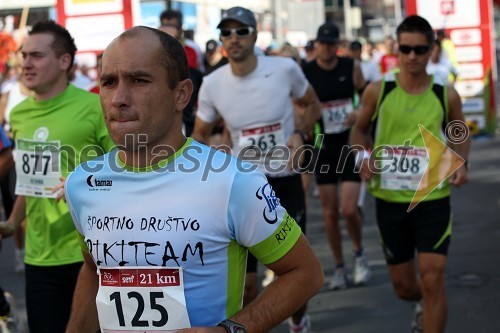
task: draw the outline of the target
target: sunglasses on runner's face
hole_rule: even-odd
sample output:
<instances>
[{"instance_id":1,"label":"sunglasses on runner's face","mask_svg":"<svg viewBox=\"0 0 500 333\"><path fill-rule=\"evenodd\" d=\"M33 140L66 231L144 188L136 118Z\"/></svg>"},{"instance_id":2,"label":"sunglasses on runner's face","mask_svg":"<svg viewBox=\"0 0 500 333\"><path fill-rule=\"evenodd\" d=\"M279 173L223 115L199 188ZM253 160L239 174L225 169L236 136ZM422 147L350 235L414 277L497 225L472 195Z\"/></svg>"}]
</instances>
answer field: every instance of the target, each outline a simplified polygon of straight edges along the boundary
<instances>
[{"instance_id":1,"label":"sunglasses on runner's face","mask_svg":"<svg viewBox=\"0 0 500 333\"><path fill-rule=\"evenodd\" d=\"M399 45L399 51L402 53L407 55L414 51L416 55L423 55L427 53L430 49L430 46L428 45L421 45L413 46L403 45Z\"/></svg>"},{"instance_id":2,"label":"sunglasses on runner's face","mask_svg":"<svg viewBox=\"0 0 500 333\"><path fill-rule=\"evenodd\" d=\"M247 37L252 33L254 32L254 28L250 27L238 27L240 28L235 28L231 29L227 28L221 28L220 31L220 36L224 38L226 38L234 34L239 38L243 38Z\"/></svg>"}]
</instances>

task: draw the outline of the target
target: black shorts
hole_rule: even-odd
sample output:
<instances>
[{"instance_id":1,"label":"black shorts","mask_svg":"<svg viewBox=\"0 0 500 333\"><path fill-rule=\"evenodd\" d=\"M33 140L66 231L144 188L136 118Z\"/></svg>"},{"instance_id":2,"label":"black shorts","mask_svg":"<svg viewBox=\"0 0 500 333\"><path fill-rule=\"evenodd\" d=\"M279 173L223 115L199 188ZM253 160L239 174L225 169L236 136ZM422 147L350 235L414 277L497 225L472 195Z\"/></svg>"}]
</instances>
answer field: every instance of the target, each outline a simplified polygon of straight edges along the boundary
<instances>
[{"instance_id":1,"label":"black shorts","mask_svg":"<svg viewBox=\"0 0 500 333\"><path fill-rule=\"evenodd\" d=\"M74 291L82 263L77 263L68 265L54 266L36 266L25 264L25 273L26 307L29 330L31 333L64 332L69 320Z\"/></svg>"},{"instance_id":2,"label":"black shorts","mask_svg":"<svg viewBox=\"0 0 500 333\"><path fill-rule=\"evenodd\" d=\"M331 184L336 184L340 181L351 181L360 182L359 172L355 166L355 152L349 152L349 136L350 130L343 133L331 135L325 135L318 157L315 169L315 177L318 185Z\"/></svg>"},{"instance_id":3,"label":"black shorts","mask_svg":"<svg viewBox=\"0 0 500 333\"><path fill-rule=\"evenodd\" d=\"M448 248L450 243L452 219L450 201L449 197L431 201L421 202L412 210L408 214L409 203L394 203L385 201L380 199L376 199L376 207L377 223L379 228L382 245L386 261L389 265L393 265L403 263L412 260L415 254L415 249L419 252L434 253L447 255Z\"/></svg>"},{"instance_id":4,"label":"black shorts","mask_svg":"<svg viewBox=\"0 0 500 333\"><path fill-rule=\"evenodd\" d=\"M285 208L290 216L295 219L304 234L306 233L306 222L305 199L301 178L299 174L296 174L291 176L281 177L267 178L269 183L272 187L280 201L281 206ZM247 266L246 273L257 272L257 259L250 253L248 253Z\"/></svg>"}]
</instances>

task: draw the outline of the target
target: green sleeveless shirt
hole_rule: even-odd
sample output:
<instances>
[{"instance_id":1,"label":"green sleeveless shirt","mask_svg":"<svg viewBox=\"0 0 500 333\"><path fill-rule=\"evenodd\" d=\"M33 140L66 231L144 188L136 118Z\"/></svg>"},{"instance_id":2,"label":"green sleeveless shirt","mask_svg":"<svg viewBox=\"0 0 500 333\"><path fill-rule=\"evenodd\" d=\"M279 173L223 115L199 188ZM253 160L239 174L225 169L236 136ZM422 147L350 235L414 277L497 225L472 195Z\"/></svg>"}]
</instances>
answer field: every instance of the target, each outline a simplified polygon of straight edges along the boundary
<instances>
[{"instance_id":1,"label":"green sleeveless shirt","mask_svg":"<svg viewBox=\"0 0 500 333\"><path fill-rule=\"evenodd\" d=\"M429 171L426 172L428 165L431 175L439 174L440 160L432 159L430 164L425 144L419 126L423 127L444 143L447 143L443 132L447 122L448 110L446 88L434 78L426 91L418 95L410 95L399 86L395 73L390 73L383 79L375 113L372 117L372 133L374 145L373 153L377 158L377 171L368 185L369 191L374 197L391 202L410 203L415 195L416 190L424 188L431 193L423 201L440 199L450 195L450 188L448 182L444 181L433 190L426 185L429 181ZM412 146L412 149L400 148L405 146Z\"/></svg>"}]
</instances>

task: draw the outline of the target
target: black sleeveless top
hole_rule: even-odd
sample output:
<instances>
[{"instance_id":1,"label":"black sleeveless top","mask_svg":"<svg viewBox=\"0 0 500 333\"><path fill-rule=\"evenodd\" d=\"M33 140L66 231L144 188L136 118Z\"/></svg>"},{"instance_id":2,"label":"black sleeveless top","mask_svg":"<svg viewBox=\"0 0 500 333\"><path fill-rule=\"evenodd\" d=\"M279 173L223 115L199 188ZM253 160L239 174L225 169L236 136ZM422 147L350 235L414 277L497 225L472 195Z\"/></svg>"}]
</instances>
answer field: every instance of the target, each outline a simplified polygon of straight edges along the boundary
<instances>
[{"instance_id":1,"label":"black sleeveless top","mask_svg":"<svg viewBox=\"0 0 500 333\"><path fill-rule=\"evenodd\" d=\"M353 79L353 72L354 62L352 58L339 57L337 65L331 70L325 70L319 67L316 60L305 65L303 69L306 77L314 89L321 103L350 98L354 101L355 89ZM342 142L343 145L348 139L349 137L350 129L337 134L325 134L325 141L336 141L337 145ZM320 118L319 123L321 133L324 133L323 121Z\"/></svg>"}]
</instances>

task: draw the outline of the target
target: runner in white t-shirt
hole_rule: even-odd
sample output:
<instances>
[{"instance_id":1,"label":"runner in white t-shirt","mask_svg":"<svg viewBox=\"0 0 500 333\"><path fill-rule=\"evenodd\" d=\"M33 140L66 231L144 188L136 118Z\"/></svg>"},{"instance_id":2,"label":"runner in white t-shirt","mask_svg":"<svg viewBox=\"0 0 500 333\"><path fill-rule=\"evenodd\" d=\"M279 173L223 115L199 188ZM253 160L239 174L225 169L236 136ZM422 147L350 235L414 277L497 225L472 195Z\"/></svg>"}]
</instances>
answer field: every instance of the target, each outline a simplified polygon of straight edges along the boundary
<instances>
[{"instance_id":1,"label":"runner in white t-shirt","mask_svg":"<svg viewBox=\"0 0 500 333\"><path fill-rule=\"evenodd\" d=\"M427 74L436 76L440 81L445 82L450 86L453 85L457 78L458 72L456 68L451 61L441 56L442 54L441 42L438 40L434 40L431 56L427 64L426 69Z\"/></svg>"},{"instance_id":2,"label":"runner in white t-shirt","mask_svg":"<svg viewBox=\"0 0 500 333\"><path fill-rule=\"evenodd\" d=\"M371 82L379 81L383 78L377 63L372 60L366 60L362 59L362 44L358 41L354 41L350 43L349 54L350 57L359 61L362 73L365 80L365 84L367 85Z\"/></svg>"},{"instance_id":3,"label":"runner in white t-shirt","mask_svg":"<svg viewBox=\"0 0 500 333\"><path fill-rule=\"evenodd\" d=\"M253 13L247 9L240 7L233 7L225 12L219 25L222 44L228 55L229 64L218 69L205 77L200 91L197 115L193 137L206 143L218 116L222 117L230 133L232 144L233 154L242 159L251 161L264 172L283 205L305 231L305 200L300 175L289 166L295 151L303 142L299 130L310 130L319 115L319 105L316 95L298 65L291 59L275 57L257 57L253 51L257 36L256 23ZM289 321L290 328L296 332L308 331L310 325L304 306ZM249 260L246 290L248 302L251 298L248 294L257 290L256 271L257 263ZM299 108L298 123L294 124L293 96L303 108Z\"/></svg>"}]
</instances>

